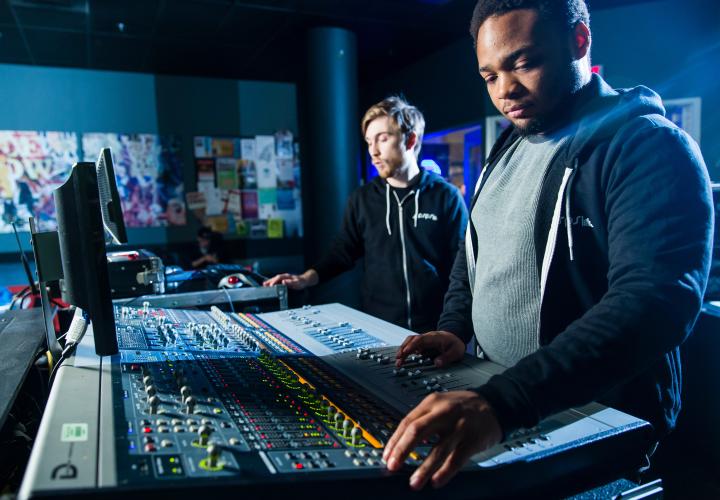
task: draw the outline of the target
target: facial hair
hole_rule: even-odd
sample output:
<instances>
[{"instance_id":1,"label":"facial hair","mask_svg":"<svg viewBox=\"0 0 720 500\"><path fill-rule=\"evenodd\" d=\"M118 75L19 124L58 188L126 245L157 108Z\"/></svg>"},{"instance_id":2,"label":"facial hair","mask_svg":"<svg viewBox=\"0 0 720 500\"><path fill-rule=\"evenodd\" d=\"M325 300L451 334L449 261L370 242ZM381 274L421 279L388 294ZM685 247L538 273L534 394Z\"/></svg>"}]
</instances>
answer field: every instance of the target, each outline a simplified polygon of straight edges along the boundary
<instances>
[{"instance_id":1,"label":"facial hair","mask_svg":"<svg viewBox=\"0 0 720 500\"><path fill-rule=\"evenodd\" d=\"M558 78L557 81L566 82L565 89L560 94L559 100L554 107L553 111L545 115L536 116L529 120L525 126L519 126L515 125L517 132L522 136L535 135L552 131L566 124L572 113L575 96L583 86L583 80L581 70L578 62L571 59L564 64L563 78Z\"/></svg>"}]
</instances>

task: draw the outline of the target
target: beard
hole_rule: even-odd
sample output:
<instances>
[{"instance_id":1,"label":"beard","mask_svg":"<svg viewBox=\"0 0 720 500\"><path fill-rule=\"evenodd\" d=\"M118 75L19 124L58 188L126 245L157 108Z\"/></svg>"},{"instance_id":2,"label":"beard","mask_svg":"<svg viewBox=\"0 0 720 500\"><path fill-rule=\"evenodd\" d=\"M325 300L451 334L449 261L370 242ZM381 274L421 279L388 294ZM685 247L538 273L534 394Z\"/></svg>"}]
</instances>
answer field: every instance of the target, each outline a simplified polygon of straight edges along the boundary
<instances>
[{"instance_id":1,"label":"beard","mask_svg":"<svg viewBox=\"0 0 720 500\"><path fill-rule=\"evenodd\" d=\"M551 106L553 111L529 119L524 125L513 124L517 131L522 136L533 135L550 132L560 128L568 122L572 114L575 98L578 92L583 88L584 84L582 73L578 62L572 60L567 62L561 75L554 81L565 82L563 89L558 92L555 104Z\"/></svg>"},{"instance_id":2,"label":"beard","mask_svg":"<svg viewBox=\"0 0 720 500\"><path fill-rule=\"evenodd\" d=\"M542 117L536 117L530 120L523 126L517 125L514 124L516 131L522 136L527 136L539 134L543 132L548 130L551 126L552 121L550 116L544 116Z\"/></svg>"},{"instance_id":3,"label":"beard","mask_svg":"<svg viewBox=\"0 0 720 500\"><path fill-rule=\"evenodd\" d=\"M387 162L383 162L378 165L375 165L378 174L382 179L386 179L394 176L394 175L400 167L399 165L386 163Z\"/></svg>"}]
</instances>

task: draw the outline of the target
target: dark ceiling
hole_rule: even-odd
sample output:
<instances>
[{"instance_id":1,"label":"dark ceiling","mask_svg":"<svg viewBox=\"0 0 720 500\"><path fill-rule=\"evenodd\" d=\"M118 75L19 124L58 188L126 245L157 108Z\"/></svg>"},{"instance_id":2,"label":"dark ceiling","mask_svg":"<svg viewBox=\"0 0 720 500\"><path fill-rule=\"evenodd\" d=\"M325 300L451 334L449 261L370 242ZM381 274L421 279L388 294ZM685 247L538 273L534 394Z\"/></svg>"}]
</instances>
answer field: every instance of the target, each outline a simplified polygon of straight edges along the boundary
<instances>
[{"instance_id":1,"label":"dark ceiling","mask_svg":"<svg viewBox=\"0 0 720 500\"><path fill-rule=\"evenodd\" d=\"M442 47L467 35L467 27L475 0L100 0L0 0L0 63L11 63L234 78L296 81L303 67L306 31L317 26L336 26L349 29L357 34L359 74L362 82L407 65ZM594 9L638 2L642 0L590 0Z\"/></svg>"}]
</instances>

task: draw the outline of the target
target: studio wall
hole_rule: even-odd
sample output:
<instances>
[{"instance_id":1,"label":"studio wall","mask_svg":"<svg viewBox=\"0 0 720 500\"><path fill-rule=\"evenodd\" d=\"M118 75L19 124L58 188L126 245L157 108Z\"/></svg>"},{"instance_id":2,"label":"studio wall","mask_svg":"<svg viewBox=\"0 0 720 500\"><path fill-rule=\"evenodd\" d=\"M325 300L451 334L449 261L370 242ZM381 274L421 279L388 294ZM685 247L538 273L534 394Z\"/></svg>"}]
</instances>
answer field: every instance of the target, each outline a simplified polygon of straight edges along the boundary
<instances>
[{"instance_id":1,"label":"studio wall","mask_svg":"<svg viewBox=\"0 0 720 500\"><path fill-rule=\"evenodd\" d=\"M0 116L0 130L36 130L86 132L176 134L182 137L182 159L187 192L194 189L195 179L192 140L195 135L251 135L272 133L280 129L287 129L297 134L296 96L295 85L290 83L245 81L90 70L0 64L0 99L4 109ZM160 245L194 240L196 224L181 227L129 229L129 240L133 245ZM0 234L0 254L14 253L17 249L13 234ZM25 236L22 244L29 250Z\"/></svg>"}]
</instances>

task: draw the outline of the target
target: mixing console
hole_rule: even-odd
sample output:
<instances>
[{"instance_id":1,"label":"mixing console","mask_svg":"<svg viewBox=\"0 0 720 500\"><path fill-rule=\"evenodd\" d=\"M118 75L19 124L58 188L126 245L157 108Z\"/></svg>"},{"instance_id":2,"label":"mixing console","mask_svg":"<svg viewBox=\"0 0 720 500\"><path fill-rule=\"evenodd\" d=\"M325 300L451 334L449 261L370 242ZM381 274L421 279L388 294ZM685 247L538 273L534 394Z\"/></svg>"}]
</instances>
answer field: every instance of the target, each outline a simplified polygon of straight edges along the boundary
<instances>
[{"instance_id":1,"label":"mixing console","mask_svg":"<svg viewBox=\"0 0 720 500\"><path fill-rule=\"evenodd\" d=\"M439 371L426 356L412 356L401 370L394 367L395 348L410 332L337 304L255 315L227 315L216 309L209 312L123 307L115 308L121 353L108 359L94 356L90 331L74 358L60 368L20 494L28 498L61 491L97 495L170 488L177 494L198 495L196 488L211 488L216 493L233 494L240 485L245 493L266 497L344 481L345 486L369 480L381 481L385 493L406 491L407 473L389 474L381 460L383 446L404 414L430 392L473 388L501 369L497 365L469 358L457 365ZM552 416L533 429L524 429L508 437L507 441L472 458L453 485L479 482L485 495L516 493L574 475L594 462L576 459L591 452L615 467L628 467L639 462L649 425L605 406L593 405ZM419 464L432 445L424 442L407 461L408 471ZM518 484L515 474L528 475L535 477ZM366 496L351 489L342 491L344 496ZM474 489L454 496L479 495Z\"/></svg>"},{"instance_id":2,"label":"mixing console","mask_svg":"<svg viewBox=\"0 0 720 500\"><path fill-rule=\"evenodd\" d=\"M115 306L116 326L119 348L123 350L180 351L201 352L205 351L252 354L258 350L258 345L254 336L239 324L227 320L219 309L213 308L213 312L165 309L149 309L147 302L142 309L125 306Z\"/></svg>"},{"instance_id":3,"label":"mixing console","mask_svg":"<svg viewBox=\"0 0 720 500\"><path fill-rule=\"evenodd\" d=\"M404 329L367 315L359 315L353 310L339 304L330 304L321 306L304 306L303 308L262 314L262 319L269 325L284 336L303 346L313 354L318 356L384 346L399 345L410 332Z\"/></svg>"}]
</instances>

